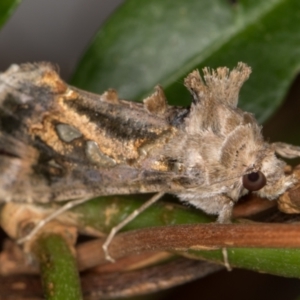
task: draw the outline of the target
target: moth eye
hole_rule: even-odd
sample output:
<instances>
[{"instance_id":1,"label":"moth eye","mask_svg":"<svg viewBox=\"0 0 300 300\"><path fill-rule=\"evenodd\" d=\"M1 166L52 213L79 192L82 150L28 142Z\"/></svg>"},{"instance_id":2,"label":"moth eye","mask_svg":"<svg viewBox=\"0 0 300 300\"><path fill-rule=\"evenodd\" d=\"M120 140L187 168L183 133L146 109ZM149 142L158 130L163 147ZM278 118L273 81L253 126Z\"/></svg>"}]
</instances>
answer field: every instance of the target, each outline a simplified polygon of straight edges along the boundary
<instances>
[{"instance_id":1,"label":"moth eye","mask_svg":"<svg viewBox=\"0 0 300 300\"><path fill-rule=\"evenodd\" d=\"M243 178L243 186L250 191L257 191L259 190L266 185L266 178L262 172L258 171L259 172L253 172L249 174L244 175Z\"/></svg>"}]
</instances>

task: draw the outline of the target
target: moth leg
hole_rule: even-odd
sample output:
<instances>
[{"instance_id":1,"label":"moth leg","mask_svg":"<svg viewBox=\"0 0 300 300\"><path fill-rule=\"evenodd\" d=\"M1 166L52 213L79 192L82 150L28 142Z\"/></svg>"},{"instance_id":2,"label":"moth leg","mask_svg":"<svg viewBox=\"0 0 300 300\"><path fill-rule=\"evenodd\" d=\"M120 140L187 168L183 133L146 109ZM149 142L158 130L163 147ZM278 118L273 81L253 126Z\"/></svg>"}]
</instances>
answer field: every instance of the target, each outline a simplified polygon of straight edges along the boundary
<instances>
[{"instance_id":1,"label":"moth leg","mask_svg":"<svg viewBox=\"0 0 300 300\"><path fill-rule=\"evenodd\" d=\"M22 244L34 237L40 229L44 226L49 222L54 219L61 214L66 211L74 207L87 201L91 199L92 198L83 198L85 199L80 199L73 201L68 202L44 219L38 222L37 224L29 234L24 237L17 240L18 245L19 244Z\"/></svg>"},{"instance_id":2,"label":"moth leg","mask_svg":"<svg viewBox=\"0 0 300 300\"><path fill-rule=\"evenodd\" d=\"M232 210L234 205L234 202L230 199L228 197L228 201L225 202L222 208L219 213L218 217L217 222L222 224L231 223Z\"/></svg>"},{"instance_id":3,"label":"moth leg","mask_svg":"<svg viewBox=\"0 0 300 300\"><path fill-rule=\"evenodd\" d=\"M279 142L275 142L277 143L272 143L272 147L273 146L276 153L282 157L291 159L293 158L300 157L300 147L298 146L293 145L285 143Z\"/></svg>"},{"instance_id":4,"label":"moth leg","mask_svg":"<svg viewBox=\"0 0 300 300\"><path fill-rule=\"evenodd\" d=\"M217 218L218 223L223 223L221 224L227 223L231 223L231 219L232 211L234 204L234 202L230 199L231 200L227 199L229 200L223 207L219 214L218 219ZM227 271L231 271L232 269L229 262L227 248L222 248L222 253L224 265L227 270Z\"/></svg>"},{"instance_id":5,"label":"moth leg","mask_svg":"<svg viewBox=\"0 0 300 300\"><path fill-rule=\"evenodd\" d=\"M161 192L156 194L152 197L139 208L135 210L116 226L112 228L102 247L105 255L105 259L112 262L116 262L115 261L109 254L108 247L116 234L125 226L137 216L149 207L156 202L166 193L162 192Z\"/></svg>"},{"instance_id":6,"label":"moth leg","mask_svg":"<svg viewBox=\"0 0 300 300\"><path fill-rule=\"evenodd\" d=\"M224 265L227 270L228 271L232 271L232 267L230 265L228 258L228 253L227 248L222 248L222 253Z\"/></svg>"}]
</instances>

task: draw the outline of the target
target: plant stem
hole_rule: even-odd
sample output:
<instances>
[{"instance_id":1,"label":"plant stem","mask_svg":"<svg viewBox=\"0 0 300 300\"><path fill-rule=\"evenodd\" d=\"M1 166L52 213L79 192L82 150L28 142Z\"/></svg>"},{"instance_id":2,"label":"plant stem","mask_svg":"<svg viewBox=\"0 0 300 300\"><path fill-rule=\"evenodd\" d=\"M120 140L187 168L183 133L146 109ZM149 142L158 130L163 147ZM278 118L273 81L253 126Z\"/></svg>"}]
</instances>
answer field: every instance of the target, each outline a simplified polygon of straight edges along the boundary
<instances>
[{"instance_id":1,"label":"plant stem","mask_svg":"<svg viewBox=\"0 0 300 300\"><path fill-rule=\"evenodd\" d=\"M58 234L50 233L42 234L36 241L33 250L40 264L42 283L46 300L75 300L82 299L80 283L75 257L73 256L72 251L62 236Z\"/></svg>"}]
</instances>

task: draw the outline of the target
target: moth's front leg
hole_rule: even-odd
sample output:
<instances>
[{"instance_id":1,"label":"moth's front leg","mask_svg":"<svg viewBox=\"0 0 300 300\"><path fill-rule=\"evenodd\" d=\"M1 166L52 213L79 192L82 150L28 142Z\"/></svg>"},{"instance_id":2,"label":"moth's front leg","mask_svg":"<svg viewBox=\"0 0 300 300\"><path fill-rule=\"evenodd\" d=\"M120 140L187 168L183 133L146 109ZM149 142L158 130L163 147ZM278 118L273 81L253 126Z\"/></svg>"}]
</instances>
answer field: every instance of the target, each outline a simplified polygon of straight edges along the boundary
<instances>
[{"instance_id":1,"label":"moth's front leg","mask_svg":"<svg viewBox=\"0 0 300 300\"><path fill-rule=\"evenodd\" d=\"M298 146L293 145L285 143L279 142L275 142L277 143L272 143L272 147L273 146L276 153L282 157L290 159L298 157L300 157L300 147Z\"/></svg>"},{"instance_id":2,"label":"moth's front leg","mask_svg":"<svg viewBox=\"0 0 300 300\"><path fill-rule=\"evenodd\" d=\"M234 204L233 200L226 196L221 196L224 197L222 203L223 201L223 206L218 215L217 222L222 224L231 223L232 211Z\"/></svg>"},{"instance_id":3,"label":"moth's front leg","mask_svg":"<svg viewBox=\"0 0 300 300\"><path fill-rule=\"evenodd\" d=\"M190 197L189 202L193 204L197 207L200 208L207 213L212 214L216 214L218 215L217 222L222 224L231 223L232 210L234 205L234 201L229 197L223 194L219 195L217 195L196 200L191 198ZM224 265L229 272L232 269L228 260L227 248L222 248L222 252L224 263ZM187 196L186 198L185 196L186 200L187 202Z\"/></svg>"},{"instance_id":4,"label":"moth's front leg","mask_svg":"<svg viewBox=\"0 0 300 300\"><path fill-rule=\"evenodd\" d=\"M198 198L195 193L190 193L188 194L182 194L178 195L181 200L191 204L207 213L207 214L218 215L217 222L222 224L227 223L231 223L232 210L235 202L228 196L224 194L215 195L207 197L202 198Z\"/></svg>"}]
</instances>

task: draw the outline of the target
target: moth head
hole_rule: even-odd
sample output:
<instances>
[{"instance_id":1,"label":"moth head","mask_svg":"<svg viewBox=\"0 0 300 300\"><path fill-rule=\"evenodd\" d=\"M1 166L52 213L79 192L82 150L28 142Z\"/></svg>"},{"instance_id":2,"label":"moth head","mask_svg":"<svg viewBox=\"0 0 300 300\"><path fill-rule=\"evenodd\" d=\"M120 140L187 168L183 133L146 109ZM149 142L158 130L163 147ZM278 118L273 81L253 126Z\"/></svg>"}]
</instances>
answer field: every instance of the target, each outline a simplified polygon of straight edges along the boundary
<instances>
[{"instance_id":1,"label":"moth head","mask_svg":"<svg viewBox=\"0 0 300 300\"><path fill-rule=\"evenodd\" d=\"M293 177L286 175L284 171L285 167L285 162L276 157L274 149L270 144L264 141L260 131L260 127L254 121L246 124L242 124L234 129L225 139L221 149L221 163L227 173L229 178L237 178L234 185L233 191L228 191L229 195L234 199L238 199L242 195L248 192L253 192L264 198L274 199L286 191L289 187L293 185L294 181Z\"/></svg>"},{"instance_id":2,"label":"moth head","mask_svg":"<svg viewBox=\"0 0 300 300\"><path fill-rule=\"evenodd\" d=\"M251 69L246 64L240 63L232 71L225 67L212 70L207 68L203 69L203 77L197 70L188 75L185 81L185 85L191 93L193 98L189 113L185 120L185 128L186 134L196 140L198 136L198 147L191 148L188 152L188 165L192 167L199 165L203 165L208 178L207 182L212 185L211 190L218 190L235 200L247 192L254 192L263 197L274 199L295 183L293 178L284 174L285 163L276 157L274 150L262 137L261 128L252 115L237 108L238 98L240 89L251 73Z\"/></svg>"},{"instance_id":3,"label":"moth head","mask_svg":"<svg viewBox=\"0 0 300 300\"><path fill-rule=\"evenodd\" d=\"M285 174L285 169L286 163L280 159L276 157L275 152L272 146L269 144L267 150L265 147L265 154L259 163L260 167L255 172L249 173L244 175L242 180L244 188L255 193L264 198L267 198L271 200L278 198L282 194L289 188L294 185L296 179L292 176L294 175Z\"/></svg>"},{"instance_id":4,"label":"moth head","mask_svg":"<svg viewBox=\"0 0 300 300\"><path fill-rule=\"evenodd\" d=\"M248 149L245 149L245 153L239 158L243 160L244 167L243 172L239 178L240 196L248 192L253 192L263 198L271 199L276 199L295 183L295 178L291 175L285 174L285 169L286 163L277 157L273 148L273 146L265 142L261 143L254 151L248 150L252 148L251 145L252 141L248 140Z\"/></svg>"}]
</instances>

